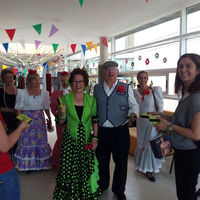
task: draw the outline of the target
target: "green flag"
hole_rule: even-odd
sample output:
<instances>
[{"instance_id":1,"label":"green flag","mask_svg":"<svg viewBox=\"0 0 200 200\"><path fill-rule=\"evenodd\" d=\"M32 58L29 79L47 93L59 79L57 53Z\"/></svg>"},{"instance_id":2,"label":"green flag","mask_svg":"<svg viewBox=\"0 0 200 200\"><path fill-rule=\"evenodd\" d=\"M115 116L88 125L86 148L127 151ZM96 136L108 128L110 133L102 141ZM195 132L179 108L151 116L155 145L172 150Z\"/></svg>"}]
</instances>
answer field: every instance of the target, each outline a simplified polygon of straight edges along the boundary
<instances>
[{"instance_id":1,"label":"green flag","mask_svg":"<svg viewBox=\"0 0 200 200\"><path fill-rule=\"evenodd\" d=\"M58 44L53 43L53 45L52 43L53 48L55 54L58 47Z\"/></svg>"},{"instance_id":2,"label":"green flag","mask_svg":"<svg viewBox=\"0 0 200 200\"><path fill-rule=\"evenodd\" d=\"M79 0L81 7L82 7L84 0Z\"/></svg>"},{"instance_id":3,"label":"green flag","mask_svg":"<svg viewBox=\"0 0 200 200\"><path fill-rule=\"evenodd\" d=\"M33 25L33 27L37 32L40 36L41 32L41 28L42 24L35 24L37 25Z\"/></svg>"}]
</instances>

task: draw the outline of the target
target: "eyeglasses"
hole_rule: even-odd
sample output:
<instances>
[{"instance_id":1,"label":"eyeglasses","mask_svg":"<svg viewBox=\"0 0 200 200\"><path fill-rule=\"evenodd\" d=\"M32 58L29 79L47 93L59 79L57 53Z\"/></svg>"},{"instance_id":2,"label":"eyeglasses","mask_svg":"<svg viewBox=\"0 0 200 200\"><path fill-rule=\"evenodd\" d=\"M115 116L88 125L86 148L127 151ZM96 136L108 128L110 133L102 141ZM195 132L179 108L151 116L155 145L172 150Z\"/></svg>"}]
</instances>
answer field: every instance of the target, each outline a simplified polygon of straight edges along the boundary
<instances>
[{"instance_id":1,"label":"eyeglasses","mask_svg":"<svg viewBox=\"0 0 200 200\"><path fill-rule=\"evenodd\" d=\"M75 84L81 83L79 84L86 82L83 80L73 80L75 81L71 81Z\"/></svg>"},{"instance_id":2,"label":"eyeglasses","mask_svg":"<svg viewBox=\"0 0 200 200\"><path fill-rule=\"evenodd\" d=\"M105 71L109 72L113 72L117 70L117 69L118 68L114 67L110 68L112 67L103 68L105 69Z\"/></svg>"}]
</instances>

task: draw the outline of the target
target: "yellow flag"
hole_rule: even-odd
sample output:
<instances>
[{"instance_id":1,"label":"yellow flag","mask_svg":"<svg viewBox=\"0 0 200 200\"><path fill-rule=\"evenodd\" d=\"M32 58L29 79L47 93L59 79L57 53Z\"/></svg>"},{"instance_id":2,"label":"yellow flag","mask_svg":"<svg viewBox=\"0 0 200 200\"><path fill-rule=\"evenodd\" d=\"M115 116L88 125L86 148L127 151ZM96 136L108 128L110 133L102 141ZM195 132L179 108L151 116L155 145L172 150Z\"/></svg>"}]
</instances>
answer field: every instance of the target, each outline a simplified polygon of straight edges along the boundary
<instances>
[{"instance_id":1,"label":"yellow flag","mask_svg":"<svg viewBox=\"0 0 200 200\"><path fill-rule=\"evenodd\" d=\"M86 43L90 51L92 50L92 42L93 41L89 42Z\"/></svg>"},{"instance_id":2,"label":"yellow flag","mask_svg":"<svg viewBox=\"0 0 200 200\"><path fill-rule=\"evenodd\" d=\"M2 69L6 69L7 67L8 66L2 65Z\"/></svg>"},{"instance_id":3,"label":"yellow flag","mask_svg":"<svg viewBox=\"0 0 200 200\"><path fill-rule=\"evenodd\" d=\"M94 44L93 45L93 46L97 54L97 43L96 43Z\"/></svg>"}]
</instances>

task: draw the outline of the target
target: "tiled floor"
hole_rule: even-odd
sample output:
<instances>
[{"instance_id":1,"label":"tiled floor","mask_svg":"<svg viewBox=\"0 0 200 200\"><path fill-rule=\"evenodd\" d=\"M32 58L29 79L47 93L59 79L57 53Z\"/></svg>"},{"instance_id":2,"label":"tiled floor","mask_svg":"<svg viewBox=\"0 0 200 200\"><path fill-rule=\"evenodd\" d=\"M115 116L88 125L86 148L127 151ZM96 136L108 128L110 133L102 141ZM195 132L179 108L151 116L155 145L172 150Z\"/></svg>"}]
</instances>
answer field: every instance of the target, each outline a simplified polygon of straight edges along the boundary
<instances>
[{"instance_id":1,"label":"tiled floor","mask_svg":"<svg viewBox=\"0 0 200 200\"><path fill-rule=\"evenodd\" d=\"M174 177L174 171L170 176L169 171L172 156L166 158L166 162L164 163L160 173L156 175L156 182L154 183L150 182L145 176L134 169L133 157L129 155L128 171L128 175L125 194L126 194L128 200L176 200L176 195ZM56 170L50 170L46 171L33 172L28 174L23 172L19 173L20 180L21 186L21 200L52 200L52 195L55 185L54 181L56 176ZM116 198L112 192L110 186L108 190L104 192L102 196L98 199L103 200L115 200ZM50 144L52 147L56 139L56 135L54 131L53 133L48 134ZM113 172L113 164L111 161L111 175Z\"/></svg>"}]
</instances>

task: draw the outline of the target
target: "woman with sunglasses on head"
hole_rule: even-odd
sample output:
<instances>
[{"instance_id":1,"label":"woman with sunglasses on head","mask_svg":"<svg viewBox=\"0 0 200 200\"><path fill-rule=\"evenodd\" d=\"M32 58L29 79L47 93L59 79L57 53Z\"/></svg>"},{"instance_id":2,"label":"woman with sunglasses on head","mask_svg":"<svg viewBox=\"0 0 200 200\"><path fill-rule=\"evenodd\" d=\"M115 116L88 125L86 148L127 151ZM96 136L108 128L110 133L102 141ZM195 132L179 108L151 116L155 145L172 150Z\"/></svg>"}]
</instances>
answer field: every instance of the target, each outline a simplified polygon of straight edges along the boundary
<instances>
[{"instance_id":1,"label":"woman with sunglasses on head","mask_svg":"<svg viewBox=\"0 0 200 200\"><path fill-rule=\"evenodd\" d=\"M180 94L182 97L171 120L166 120L164 114L160 123L156 125L159 131L161 130L168 129L170 132L171 140L171 144L175 151L174 156L175 162L175 170L176 186L177 196L179 200L197 200L196 187L198 181L198 177L200 170L200 146L199 142L200 138L200 56L196 54L189 53L181 56L178 61L175 82L175 93Z\"/></svg>"},{"instance_id":2,"label":"woman with sunglasses on head","mask_svg":"<svg viewBox=\"0 0 200 200\"><path fill-rule=\"evenodd\" d=\"M58 118L58 102L61 97L71 92L71 88L68 85L69 73L65 71L60 73L60 80L61 88L60 90L56 90L52 93L51 97L51 101L50 108L51 106L51 111L55 117L56 121L56 126L57 140L53 148L52 155L52 167L57 170L59 169L60 154L61 148L61 144L65 127L66 127L66 124L60 124Z\"/></svg>"},{"instance_id":3,"label":"woman with sunglasses on head","mask_svg":"<svg viewBox=\"0 0 200 200\"><path fill-rule=\"evenodd\" d=\"M56 185L54 193L53 199L57 200L59 199L63 199L67 200L76 199L88 200L97 199L99 195L99 187L97 183L98 179L98 167L97 169L98 162L94 151L98 145L97 131L98 131L96 112L96 102L94 97L89 95L84 92L85 87L88 85L88 75L86 71L79 68L77 68L72 71L70 75L69 82L72 86L72 92L67 95L63 96L61 100L62 104L60 105L59 118L60 123L67 123L67 127L64 133L62 142L61 155L59 169L56 180Z\"/></svg>"}]
</instances>

